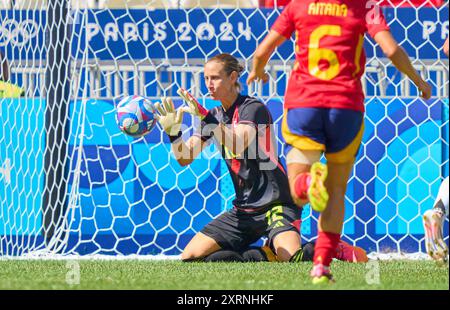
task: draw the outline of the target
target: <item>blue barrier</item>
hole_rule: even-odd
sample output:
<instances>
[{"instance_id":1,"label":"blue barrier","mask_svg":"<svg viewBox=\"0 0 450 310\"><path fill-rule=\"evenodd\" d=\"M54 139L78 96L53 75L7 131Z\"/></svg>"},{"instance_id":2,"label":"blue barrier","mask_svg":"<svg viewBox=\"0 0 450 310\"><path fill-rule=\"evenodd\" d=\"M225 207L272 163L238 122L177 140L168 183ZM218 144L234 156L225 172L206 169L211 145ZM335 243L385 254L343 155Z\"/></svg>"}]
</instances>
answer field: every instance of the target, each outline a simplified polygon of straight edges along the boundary
<instances>
[{"instance_id":1,"label":"blue barrier","mask_svg":"<svg viewBox=\"0 0 450 310\"><path fill-rule=\"evenodd\" d=\"M161 9L151 10L134 9L130 10L111 9L113 10L87 10L73 11L71 17L75 26L71 39L73 56L80 59L88 51L88 56L99 60L162 59L208 58L219 51L231 53L240 58L249 58L253 53L257 44L267 32L267 26L272 25L280 12L269 9L242 9L238 10L226 9L217 10L205 9L182 10L176 9L165 10ZM438 10L431 8L400 8L396 10L384 7L383 11L395 37L412 57L423 59L436 59L445 57L440 49L448 33L448 7L443 7ZM5 49L9 59L46 59L45 40L45 11L31 10L0 10L0 48ZM275 57L290 58L293 51L293 44L284 44ZM378 56L382 56L380 49L373 50L368 38L365 45L368 56L372 57L375 52Z\"/></svg>"}]
</instances>

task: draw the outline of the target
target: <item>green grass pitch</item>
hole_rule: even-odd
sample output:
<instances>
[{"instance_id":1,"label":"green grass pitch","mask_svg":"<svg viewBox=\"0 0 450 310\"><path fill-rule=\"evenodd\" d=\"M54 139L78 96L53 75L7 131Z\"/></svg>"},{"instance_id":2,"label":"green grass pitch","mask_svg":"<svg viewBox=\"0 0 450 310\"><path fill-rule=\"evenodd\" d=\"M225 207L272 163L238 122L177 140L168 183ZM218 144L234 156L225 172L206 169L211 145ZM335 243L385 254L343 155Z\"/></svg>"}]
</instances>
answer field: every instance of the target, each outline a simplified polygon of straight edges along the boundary
<instances>
[{"instance_id":1,"label":"green grass pitch","mask_svg":"<svg viewBox=\"0 0 450 310\"><path fill-rule=\"evenodd\" d=\"M433 261L383 261L367 264L354 264L334 261L332 269L337 282L331 285L317 287L310 283L309 272L311 268L311 263L183 263L179 261L145 261L129 260L113 261L101 260L97 261L87 260L76 261L79 265L80 283L73 285L66 283L74 261L0 260L0 289L71 289L125 289L138 290L142 289L183 290L290 290L328 289L391 290L399 289L406 290L424 289L422 290L449 290L449 273L448 266L439 267ZM379 283L368 284L367 279L374 282L379 274Z\"/></svg>"}]
</instances>

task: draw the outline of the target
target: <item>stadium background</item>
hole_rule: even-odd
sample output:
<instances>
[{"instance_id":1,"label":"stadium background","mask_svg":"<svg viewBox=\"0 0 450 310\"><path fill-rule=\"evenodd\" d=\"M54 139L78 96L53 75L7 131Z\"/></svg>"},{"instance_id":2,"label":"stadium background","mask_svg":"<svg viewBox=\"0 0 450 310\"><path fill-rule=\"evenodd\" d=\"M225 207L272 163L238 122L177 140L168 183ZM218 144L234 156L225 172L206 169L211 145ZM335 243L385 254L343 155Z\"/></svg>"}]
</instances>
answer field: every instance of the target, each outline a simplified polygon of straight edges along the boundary
<instances>
[{"instance_id":1,"label":"stadium background","mask_svg":"<svg viewBox=\"0 0 450 310\"><path fill-rule=\"evenodd\" d=\"M63 252L82 254L179 254L192 235L224 210L231 207L233 189L223 161L219 158L214 147L189 168L179 167L171 155L168 141L158 128L142 140L134 140L123 135L118 131L114 118L114 102L123 93L145 94L155 100L164 93L172 96L177 85L191 88L200 97L207 92L201 82L201 66L205 59L219 52L229 52L242 59L249 59L257 43L281 11L269 8L253 9L220 9L208 8L156 10L110 8L74 12L71 54L74 63L80 62L88 65L77 71L77 91L72 94L70 113L69 162L70 169L68 194L71 190L78 152L80 127L84 127L83 154L80 169L77 208L69 215L68 242ZM431 67L444 57L441 47L448 32L448 6L415 8L406 6L401 8L382 8L395 37L413 58L419 58L426 65L434 85L434 98L426 102L416 98L415 88L404 84L396 71L388 66L383 77L377 69L385 60L369 39L365 43L369 64L366 76L367 110L364 140L348 190L344 238L370 251L389 251L424 252L423 231L420 214L431 207L443 176L448 176L448 96L442 81L448 78L440 68L434 71ZM27 97L20 99L1 99L0 118L3 124L15 124L0 127L0 164L13 166L10 181L0 175L0 231L2 254L20 254L39 248L45 243L42 234L42 195L44 186L43 159L45 144L44 122L46 101L40 78L31 81L24 69L24 62L33 63L38 76L45 60L45 11L0 9L2 30L0 47L11 62L13 82L25 86ZM286 74L280 74L278 80L255 91L264 99L278 123L281 119ZM316 214L306 207L301 231L305 240L313 240L316 235ZM286 43L274 57L273 63L281 66L276 73L284 70L283 61L292 55L292 45ZM25 37L11 27L23 27L29 31ZM189 126L185 134L196 126L185 116L185 121ZM279 139L279 153L283 154L282 136L277 132ZM204 99L208 109L218 103ZM112 73L122 70L119 83ZM150 65L160 70L146 70Z\"/></svg>"}]
</instances>

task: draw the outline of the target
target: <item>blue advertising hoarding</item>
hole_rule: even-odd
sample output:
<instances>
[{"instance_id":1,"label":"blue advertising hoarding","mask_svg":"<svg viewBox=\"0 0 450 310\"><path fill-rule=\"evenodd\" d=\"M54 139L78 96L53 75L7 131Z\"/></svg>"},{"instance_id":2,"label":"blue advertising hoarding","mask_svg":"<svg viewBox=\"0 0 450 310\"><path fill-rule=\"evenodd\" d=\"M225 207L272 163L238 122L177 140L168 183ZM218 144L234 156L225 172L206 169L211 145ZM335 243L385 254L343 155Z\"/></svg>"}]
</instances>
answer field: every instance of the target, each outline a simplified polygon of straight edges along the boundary
<instances>
[{"instance_id":1,"label":"blue advertising hoarding","mask_svg":"<svg viewBox=\"0 0 450 310\"><path fill-rule=\"evenodd\" d=\"M101 60L160 59L187 59L191 58L206 59L220 51L230 53L239 58L249 58L281 11L266 9L242 9L238 10L226 9L215 10L205 9L179 10L180 9L132 10L111 9L113 10L90 10L72 11L69 17L74 26L71 38L73 56L81 60L84 53L88 53L89 58ZM423 59L436 59L444 56L441 48L448 34L448 7L443 7L438 10L431 8L399 8L395 10L391 8L384 8L383 11L395 37L407 51L411 57ZM44 35L46 20L45 11L35 10L20 11L16 10L0 10L0 49L5 50L9 59L46 59ZM293 45L285 43L274 57L288 59L292 57ZM366 39L365 47L369 57L373 56L374 50L371 43ZM377 55L381 56L380 50L376 49Z\"/></svg>"}]
</instances>

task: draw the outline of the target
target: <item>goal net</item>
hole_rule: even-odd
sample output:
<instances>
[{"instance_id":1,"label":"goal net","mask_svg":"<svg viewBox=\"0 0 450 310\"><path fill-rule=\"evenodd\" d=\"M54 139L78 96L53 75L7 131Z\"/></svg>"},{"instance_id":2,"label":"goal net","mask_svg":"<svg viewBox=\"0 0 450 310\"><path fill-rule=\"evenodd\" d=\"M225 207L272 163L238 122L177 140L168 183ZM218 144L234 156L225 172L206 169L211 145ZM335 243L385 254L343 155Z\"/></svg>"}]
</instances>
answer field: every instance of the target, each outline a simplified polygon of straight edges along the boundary
<instances>
[{"instance_id":1,"label":"goal net","mask_svg":"<svg viewBox=\"0 0 450 310\"><path fill-rule=\"evenodd\" d=\"M144 138L134 139L121 133L115 123L115 105L122 96L133 94L146 96L155 101L162 96L172 96L177 106L183 104L176 94L178 87L187 88L209 108L218 104L207 97L202 72L205 60L223 51L238 57L247 70L241 81L246 79L253 52L281 11L253 0L0 0L0 45L3 85L16 85L24 91L20 98L20 91L0 92L0 256L22 256L35 253L87 255L178 255L195 233L207 223L232 206L234 191L226 166L213 144L189 167L180 167L171 153L168 139L158 126ZM448 1L387 1L381 7L396 39L410 55L416 68L433 86L433 98L427 101L419 100L415 86L397 71L370 39L366 37L365 46L368 59L363 84L366 95L366 127L362 146L348 186L343 239L374 253L425 253L421 214L432 207L443 177L448 176L448 60L441 49L448 34ZM259 97L266 103L275 120L278 149L284 164L284 145L280 129L284 91L294 58L294 38L278 49L268 65L271 78L269 84L243 88L243 92ZM307 207L303 211L302 237L305 242L316 239L318 214ZM184 116L184 134L189 136L198 124L189 116ZM448 244L448 221L444 232Z\"/></svg>"}]
</instances>

